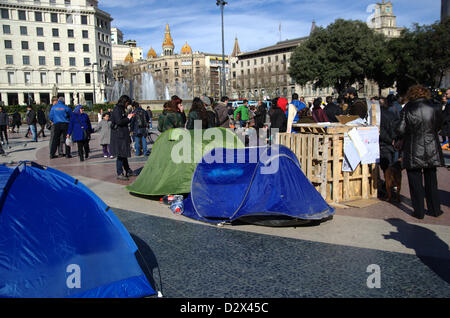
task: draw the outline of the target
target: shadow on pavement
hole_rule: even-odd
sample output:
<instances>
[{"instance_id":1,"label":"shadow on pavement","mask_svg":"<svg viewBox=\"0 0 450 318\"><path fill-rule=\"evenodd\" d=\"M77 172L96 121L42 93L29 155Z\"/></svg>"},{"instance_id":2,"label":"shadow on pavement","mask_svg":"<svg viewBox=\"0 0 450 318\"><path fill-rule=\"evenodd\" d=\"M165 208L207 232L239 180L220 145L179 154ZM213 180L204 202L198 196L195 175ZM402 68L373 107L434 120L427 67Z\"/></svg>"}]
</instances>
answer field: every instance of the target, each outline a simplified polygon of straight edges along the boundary
<instances>
[{"instance_id":1,"label":"shadow on pavement","mask_svg":"<svg viewBox=\"0 0 450 318\"><path fill-rule=\"evenodd\" d=\"M161 276L158 263L156 257L151 249L146 242L134 234L130 233L131 236L135 243L138 248L138 252L136 252L136 258L147 279L155 291L163 291ZM153 274L155 268L158 272L159 282L157 285Z\"/></svg>"},{"instance_id":2,"label":"shadow on pavement","mask_svg":"<svg viewBox=\"0 0 450 318\"><path fill-rule=\"evenodd\" d=\"M436 235L436 233L424 227L408 223L403 220L395 218L385 220L397 229L397 232L392 232L388 235L383 235L385 239L392 239L396 240L406 247L414 250L421 262L428 267L443 280L450 284L450 255L449 246Z\"/></svg>"}]
</instances>

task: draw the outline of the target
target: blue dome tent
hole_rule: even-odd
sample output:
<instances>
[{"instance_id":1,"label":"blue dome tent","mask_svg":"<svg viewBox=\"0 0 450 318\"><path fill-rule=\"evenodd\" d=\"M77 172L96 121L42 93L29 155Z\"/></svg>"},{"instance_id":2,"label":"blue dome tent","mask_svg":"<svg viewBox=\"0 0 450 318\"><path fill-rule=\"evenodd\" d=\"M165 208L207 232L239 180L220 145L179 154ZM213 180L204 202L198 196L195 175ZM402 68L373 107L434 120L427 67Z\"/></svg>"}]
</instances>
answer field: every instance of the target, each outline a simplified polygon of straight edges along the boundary
<instances>
[{"instance_id":1,"label":"blue dome tent","mask_svg":"<svg viewBox=\"0 0 450 318\"><path fill-rule=\"evenodd\" d=\"M203 157L202 162L198 165L192 178L191 193L184 202L184 210L183 215L194 219L211 223L230 223L236 220L246 220L265 225L278 226L300 224L313 221L318 222L331 218L334 213L334 209L328 205L300 169L300 165L296 157L288 148L278 145L268 147L259 147L240 149L228 149L216 148Z\"/></svg>"},{"instance_id":2,"label":"blue dome tent","mask_svg":"<svg viewBox=\"0 0 450 318\"><path fill-rule=\"evenodd\" d=\"M14 169L0 165L0 297L29 298L108 298L143 297L155 294L136 258L137 247L128 232L110 208L85 186L70 176L49 167L45 168L33 163L22 163Z\"/></svg>"}]
</instances>

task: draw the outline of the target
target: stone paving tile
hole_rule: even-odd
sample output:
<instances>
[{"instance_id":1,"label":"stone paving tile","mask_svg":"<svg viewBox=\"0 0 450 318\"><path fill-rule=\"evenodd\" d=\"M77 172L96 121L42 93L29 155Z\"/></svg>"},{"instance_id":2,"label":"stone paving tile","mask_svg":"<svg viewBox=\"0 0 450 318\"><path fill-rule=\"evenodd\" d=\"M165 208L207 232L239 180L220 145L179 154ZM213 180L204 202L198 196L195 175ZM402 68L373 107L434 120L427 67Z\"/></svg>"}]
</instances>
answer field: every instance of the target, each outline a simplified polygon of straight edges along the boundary
<instances>
[{"instance_id":1,"label":"stone paving tile","mask_svg":"<svg viewBox=\"0 0 450 318\"><path fill-rule=\"evenodd\" d=\"M266 297L270 298L301 297L450 297L450 280L446 274L450 264L448 260L423 258L411 255L329 244L264 235L207 226L143 215L137 218L134 212L113 209L130 232L140 240L151 252L160 269L165 297ZM369 289L366 284L367 279L371 273L367 273L367 267L372 264L380 265L381 272L381 289Z\"/></svg>"}]
</instances>

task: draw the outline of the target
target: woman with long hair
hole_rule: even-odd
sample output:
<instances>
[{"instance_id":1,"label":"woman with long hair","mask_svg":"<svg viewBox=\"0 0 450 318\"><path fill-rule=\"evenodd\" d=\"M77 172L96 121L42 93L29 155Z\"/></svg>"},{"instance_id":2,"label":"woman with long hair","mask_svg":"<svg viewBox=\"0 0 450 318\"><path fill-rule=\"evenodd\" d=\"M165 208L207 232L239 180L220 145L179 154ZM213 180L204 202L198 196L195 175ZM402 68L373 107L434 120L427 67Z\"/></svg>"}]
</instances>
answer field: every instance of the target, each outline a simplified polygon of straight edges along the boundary
<instances>
[{"instance_id":1,"label":"woman with long hair","mask_svg":"<svg viewBox=\"0 0 450 318\"><path fill-rule=\"evenodd\" d=\"M322 102L322 98L318 97L320 98L317 98L313 101L312 116L314 120L316 123L325 122L329 122L329 120L326 113L321 107Z\"/></svg>"},{"instance_id":2,"label":"woman with long hair","mask_svg":"<svg viewBox=\"0 0 450 318\"><path fill-rule=\"evenodd\" d=\"M195 121L201 121L201 129L207 129L208 127L208 122L207 111L204 104L200 98L199 97L195 97L192 102L192 106L189 112L186 127L187 129L191 130L195 128Z\"/></svg>"},{"instance_id":3,"label":"woman with long hair","mask_svg":"<svg viewBox=\"0 0 450 318\"><path fill-rule=\"evenodd\" d=\"M126 111L128 106L131 105L132 101L128 95L122 95L111 113L111 131L110 154L117 158L116 163L117 179L127 181L129 176L134 176L134 173L131 169L128 162L128 158L131 157L131 140L129 128L129 124L133 114L127 115Z\"/></svg>"},{"instance_id":4,"label":"woman with long hair","mask_svg":"<svg viewBox=\"0 0 450 318\"><path fill-rule=\"evenodd\" d=\"M182 110L182 105L179 100L170 100L164 104L164 108L162 113L158 119L158 129L161 133L167 130L175 128L184 128L186 121L183 108Z\"/></svg>"},{"instance_id":5,"label":"woman with long hair","mask_svg":"<svg viewBox=\"0 0 450 318\"><path fill-rule=\"evenodd\" d=\"M403 139L402 154L402 163L407 172L411 198L414 211L413 216L420 219L424 219L424 197L426 200L429 214L438 217L443 213L440 208L440 200L439 196L436 172L436 168L444 165L443 155L439 140L438 134L442 125L442 110L438 107L436 107L430 102L431 94L430 90L420 85L415 85L409 89L406 97L409 102L404 107L400 113L400 121L396 131L399 138Z\"/></svg>"}]
</instances>

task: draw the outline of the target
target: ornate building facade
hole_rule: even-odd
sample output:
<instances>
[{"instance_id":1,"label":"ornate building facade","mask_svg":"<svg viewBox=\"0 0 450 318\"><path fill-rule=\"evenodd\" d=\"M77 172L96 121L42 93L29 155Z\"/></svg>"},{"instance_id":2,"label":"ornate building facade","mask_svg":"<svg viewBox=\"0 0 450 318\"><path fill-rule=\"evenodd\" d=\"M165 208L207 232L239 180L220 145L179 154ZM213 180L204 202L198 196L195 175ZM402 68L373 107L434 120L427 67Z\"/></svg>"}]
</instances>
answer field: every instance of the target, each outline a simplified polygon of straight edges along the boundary
<instances>
[{"instance_id":1,"label":"ornate building facade","mask_svg":"<svg viewBox=\"0 0 450 318\"><path fill-rule=\"evenodd\" d=\"M159 92L164 92L166 86L170 95L176 94L189 99L204 94L216 97L220 97L222 59L221 55L193 51L189 44L186 42L181 49L179 53L175 53L175 46L170 31L168 23L165 28L161 55L158 55L153 47L150 47L145 59L140 61L133 61L128 58L127 62L123 65L119 65L114 68L114 76L117 81L132 80L142 84L143 76L144 73L151 73L155 84ZM159 99L163 99L168 96L160 93ZM228 64L228 57L225 62Z\"/></svg>"}]
</instances>

